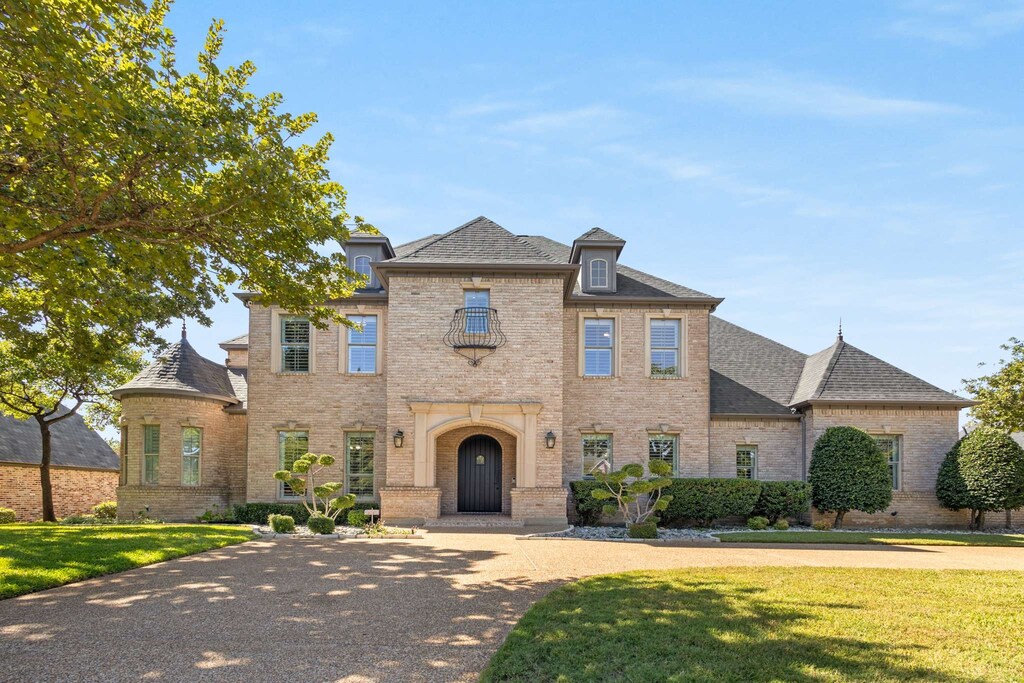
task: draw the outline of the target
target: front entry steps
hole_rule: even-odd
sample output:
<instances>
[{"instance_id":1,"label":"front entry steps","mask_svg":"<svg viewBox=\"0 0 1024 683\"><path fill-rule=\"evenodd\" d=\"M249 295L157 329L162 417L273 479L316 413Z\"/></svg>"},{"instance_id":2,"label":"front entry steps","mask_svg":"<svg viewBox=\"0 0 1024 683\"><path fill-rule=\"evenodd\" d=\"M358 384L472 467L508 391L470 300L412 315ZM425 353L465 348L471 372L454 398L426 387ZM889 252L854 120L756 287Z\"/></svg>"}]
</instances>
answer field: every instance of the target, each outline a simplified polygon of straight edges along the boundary
<instances>
[{"instance_id":1,"label":"front entry steps","mask_svg":"<svg viewBox=\"0 0 1024 683\"><path fill-rule=\"evenodd\" d=\"M510 516L494 514L458 514L456 515L443 515L436 519L426 520L421 526L425 528L516 528L525 526L522 520L513 520Z\"/></svg>"}]
</instances>

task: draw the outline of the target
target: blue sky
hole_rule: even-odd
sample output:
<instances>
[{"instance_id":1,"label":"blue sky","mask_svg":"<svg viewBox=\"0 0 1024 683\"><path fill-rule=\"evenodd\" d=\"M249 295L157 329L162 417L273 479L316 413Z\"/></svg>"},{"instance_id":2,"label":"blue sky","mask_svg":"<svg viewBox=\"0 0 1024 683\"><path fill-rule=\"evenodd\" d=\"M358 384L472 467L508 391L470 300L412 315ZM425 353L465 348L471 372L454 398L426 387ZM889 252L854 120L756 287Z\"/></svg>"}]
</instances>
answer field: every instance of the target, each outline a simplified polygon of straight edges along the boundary
<instances>
[{"instance_id":1,"label":"blue sky","mask_svg":"<svg viewBox=\"0 0 1024 683\"><path fill-rule=\"evenodd\" d=\"M359 3L205 2L178 0L168 20L178 39L180 67L191 64L212 17L226 20L225 64L251 59L258 67L253 90L282 92L288 111L318 113L318 131L336 135L330 172L349 192L349 211L366 217L397 244L486 215L517 234L543 234L567 242L597 224L627 240L622 262L726 299L717 314L809 354L830 345L842 316L847 341L949 390L999 356L998 345L1012 335L1024 336L1024 119L1024 2L786 3L609 3L599 2ZM215 309L213 329L190 328L189 338L204 355L223 360L216 343L246 330L245 308L235 299Z\"/></svg>"}]
</instances>

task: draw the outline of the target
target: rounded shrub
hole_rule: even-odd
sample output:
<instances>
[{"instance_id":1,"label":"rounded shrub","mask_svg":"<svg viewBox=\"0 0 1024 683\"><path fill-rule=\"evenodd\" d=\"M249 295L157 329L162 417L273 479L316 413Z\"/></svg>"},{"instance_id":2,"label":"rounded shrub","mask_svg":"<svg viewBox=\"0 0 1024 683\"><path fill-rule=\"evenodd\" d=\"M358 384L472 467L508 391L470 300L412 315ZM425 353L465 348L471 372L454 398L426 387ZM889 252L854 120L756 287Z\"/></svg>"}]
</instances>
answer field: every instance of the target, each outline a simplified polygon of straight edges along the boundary
<instances>
[{"instance_id":1,"label":"rounded shrub","mask_svg":"<svg viewBox=\"0 0 1024 683\"><path fill-rule=\"evenodd\" d=\"M819 531L829 531L832 527L831 523L826 520L820 520L812 523L812 529Z\"/></svg>"},{"instance_id":2,"label":"rounded shrub","mask_svg":"<svg viewBox=\"0 0 1024 683\"><path fill-rule=\"evenodd\" d=\"M755 480L728 478L686 478L673 480L672 484L664 489L663 493L672 496L667 508L661 515L662 521L668 524L680 524L691 521L700 526L709 526L717 519L728 517L740 517L745 518L750 515L761 491L761 483Z\"/></svg>"},{"instance_id":3,"label":"rounded shrub","mask_svg":"<svg viewBox=\"0 0 1024 683\"><path fill-rule=\"evenodd\" d=\"M1024 506L1024 449L1005 433L986 427L979 427L955 444L941 465L936 484L936 495L943 506L954 510L967 509L971 511L970 528L979 530L984 524L984 516L987 511L1014 509Z\"/></svg>"},{"instance_id":4,"label":"rounded shrub","mask_svg":"<svg viewBox=\"0 0 1024 683\"><path fill-rule=\"evenodd\" d=\"M887 458L870 435L853 427L829 427L818 439L813 449L808 478L812 488L812 503L821 513L836 512L834 526L840 529L845 513L854 510L871 514L888 508L892 498L892 478Z\"/></svg>"},{"instance_id":5,"label":"rounded shrub","mask_svg":"<svg viewBox=\"0 0 1024 683\"><path fill-rule=\"evenodd\" d=\"M594 490L603 489L604 485L600 482L595 480L579 480L570 482L574 505L576 526L590 526L599 522L603 514L604 501L596 499L591 495Z\"/></svg>"},{"instance_id":6,"label":"rounded shrub","mask_svg":"<svg viewBox=\"0 0 1024 683\"><path fill-rule=\"evenodd\" d=\"M332 518L319 514L312 514L307 521L307 526L312 533L317 534L329 534L334 532L335 526L335 522Z\"/></svg>"},{"instance_id":7,"label":"rounded shrub","mask_svg":"<svg viewBox=\"0 0 1024 683\"><path fill-rule=\"evenodd\" d=\"M767 518L762 516L752 516L747 521L747 527L752 530L758 531L767 529L769 525L769 522Z\"/></svg>"},{"instance_id":8,"label":"rounded shrub","mask_svg":"<svg viewBox=\"0 0 1024 683\"><path fill-rule=\"evenodd\" d=\"M17 518L16 512L12 509L8 508L0 508L0 524L8 524L16 522Z\"/></svg>"},{"instance_id":9,"label":"rounded shrub","mask_svg":"<svg viewBox=\"0 0 1024 683\"><path fill-rule=\"evenodd\" d=\"M772 525L775 530L781 531L785 531L789 529L790 525L788 521L784 518L780 518Z\"/></svg>"},{"instance_id":10,"label":"rounded shrub","mask_svg":"<svg viewBox=\"0 0 1024 683\"><path fill-rule=\"evenodd\" d=\"M117 518L117 505L116 501L105 501L95 505L92 509L93 513L98 519L105 520L113 520Z\"/></svg>"},{"instance_id":11,"label":"rounded shrub","mask_svg":"<svg viewBox=\"0 0 1024 683\"><path fill-rule=\"evenodd\" d=\"M268 522L272 530L276 533L289 534L295 532L295 520L290 515L276 514L270 514L268 517Z\"/></svg>"},{"instance_id":12,"label":"rounded shrub","mask_svg":"<svg viewBox=\"0 0 1024 683\"><path fill-rule=\"evenodd\" d=\"M359 527L363 526L369 522L369 518L363 510L350 510L347 514L347 525L353 527Z\"/></svg>"},{"instance_id":13,"label":"rounded shrub","mask_svg":"<svg viewBox=\"0 0 1024 683\"><path fill-rule=\"evenodd\" d=\"M649 520L639 523L629 525L627 533L630 538L645 539L653 539L658 537L657 523L653 520Z\"/></svg>"},{"instance_id":14,"label":"rounded shrub","mask_svg":"<svg viewBox=\"0 0 1024 683\"><path fill-rule=\"evenodd\" d=\"M772 525L778 520L790 517L799 517L807 513L810 508L812 490L809 483L802 481L761 481L761 491L758 499L752 511L754 515L766 517Z\"/></svg>"}]
</instances>

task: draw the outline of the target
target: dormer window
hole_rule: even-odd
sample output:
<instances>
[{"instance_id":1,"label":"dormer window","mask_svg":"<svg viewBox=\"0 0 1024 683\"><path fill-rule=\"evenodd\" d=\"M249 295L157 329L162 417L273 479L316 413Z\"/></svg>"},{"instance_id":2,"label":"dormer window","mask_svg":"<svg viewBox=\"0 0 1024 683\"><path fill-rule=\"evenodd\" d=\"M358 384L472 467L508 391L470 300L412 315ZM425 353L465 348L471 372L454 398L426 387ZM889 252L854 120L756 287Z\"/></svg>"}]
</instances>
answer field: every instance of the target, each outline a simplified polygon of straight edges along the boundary
<instances>
[{"instance_id":1,"label":"dormer window","mask_svg":"<svg viewBox=\"0 0 1024 683\"><path fill-rule=\"evenodd\" d=\"M590 262L590 288L608 288L608 262L604 259L595 259Z\"/></svg>"},{"instance_id":2,"label":"dormer window","mask_svg":"<svg viewBox=\"0 0 1024 683\"><path fill-rule=\"evenodd\" d=\"M372 280L371 258L365 255L361 255L354 258L353 270L358 274L366 278L366 284L369 285Z\"/></svg>"}]
</instances>

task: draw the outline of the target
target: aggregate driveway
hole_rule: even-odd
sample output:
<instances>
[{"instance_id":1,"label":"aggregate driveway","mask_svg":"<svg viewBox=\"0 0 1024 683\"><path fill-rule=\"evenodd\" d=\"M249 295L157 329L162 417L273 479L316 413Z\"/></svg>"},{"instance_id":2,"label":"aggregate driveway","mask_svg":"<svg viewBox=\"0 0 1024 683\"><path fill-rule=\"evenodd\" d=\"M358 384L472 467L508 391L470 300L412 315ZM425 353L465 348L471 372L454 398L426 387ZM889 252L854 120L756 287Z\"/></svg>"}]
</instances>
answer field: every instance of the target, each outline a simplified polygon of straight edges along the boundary
<instances>
[{"instance_id":1,"label":"aggregate driveway","mask_svg":"<svg viewBox=\"0 0 1024 683\"><path fill-rule=\"evenodd\" d=\"M326 681L473 681L516 621L533 602L563 581L581 576L629 569L752 565L986 569L1024 569L1024 550L1012 548L857 546L674 545L563 540L518 540L509 531L432 531L422 540L260 540L0 602L0 680L21 681Z\"/></svg>"}]
</instances>

